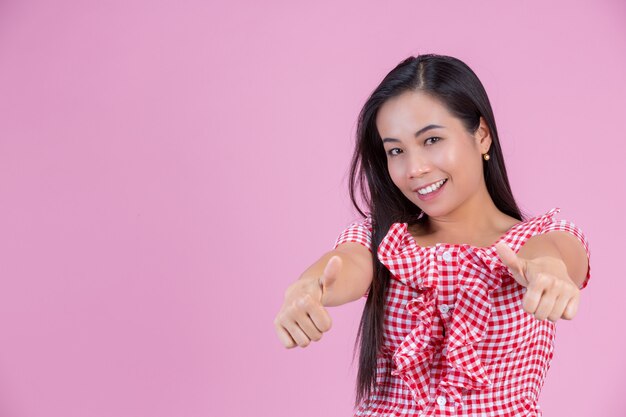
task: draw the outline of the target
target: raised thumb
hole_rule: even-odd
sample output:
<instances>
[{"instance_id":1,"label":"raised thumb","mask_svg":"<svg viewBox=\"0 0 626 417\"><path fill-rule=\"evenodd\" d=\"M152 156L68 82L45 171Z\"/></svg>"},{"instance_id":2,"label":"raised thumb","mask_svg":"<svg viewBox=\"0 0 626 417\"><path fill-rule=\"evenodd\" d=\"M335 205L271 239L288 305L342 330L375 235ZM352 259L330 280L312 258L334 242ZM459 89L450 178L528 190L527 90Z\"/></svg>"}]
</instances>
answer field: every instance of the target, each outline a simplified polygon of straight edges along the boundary
<instances>
[{"instance_id":1,"label":"raised thumb","mask_svg":"<svg viewBox=\"0 0 626 417\"><path fill-rule=\"evenodd\" d=\"M332 256L327 263L323 272L319 280L320 285L322 289L322 295L327 291L330 286L334 283L342 266L342 259L338 256Z\"/></svg>"},{"instance_id":2,"label":"raised thumb","mask_svg":"<svg viewBox=\"0 0 626 417\"><path fill-rule=\"evenodd\" d=\"M525 260L521 259L506 243L499 242L496 246L496 251L502 262L509 270L516 281L523 286L528 286L528 281L526 277L526 267Z\"/></svg>"}]
</instances>

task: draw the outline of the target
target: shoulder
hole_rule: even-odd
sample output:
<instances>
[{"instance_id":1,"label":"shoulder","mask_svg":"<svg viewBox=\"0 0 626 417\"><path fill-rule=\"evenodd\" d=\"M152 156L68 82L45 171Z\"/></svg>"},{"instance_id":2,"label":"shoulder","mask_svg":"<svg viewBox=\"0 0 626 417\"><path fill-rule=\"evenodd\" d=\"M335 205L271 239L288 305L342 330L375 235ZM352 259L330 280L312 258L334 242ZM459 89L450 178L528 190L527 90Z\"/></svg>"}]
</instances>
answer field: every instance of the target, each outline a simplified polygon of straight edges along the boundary
<instances>
[{"instance_id":1,"label":"shoulder","mask_svg":"<svg viewBox=\"0 0 626 417\"><path fill-rule=\"evenodd\" d=\"M369 215L364 218L353 221L342 231L336 239L332 249L336 249L341 244L350 242L359 243L371 250L372 240L372 217Z\"/></svg>"}]
</instances>

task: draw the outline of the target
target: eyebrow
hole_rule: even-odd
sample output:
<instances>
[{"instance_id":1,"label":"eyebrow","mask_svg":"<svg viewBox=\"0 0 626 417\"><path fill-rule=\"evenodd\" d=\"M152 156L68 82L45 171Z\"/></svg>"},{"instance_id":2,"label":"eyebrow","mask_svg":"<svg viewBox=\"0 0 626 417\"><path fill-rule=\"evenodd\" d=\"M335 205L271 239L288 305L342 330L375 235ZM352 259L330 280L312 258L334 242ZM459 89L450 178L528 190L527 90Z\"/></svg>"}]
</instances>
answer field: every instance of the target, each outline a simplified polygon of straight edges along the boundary
<instances>
[{"instance_id":1,"label":"eyebrow","mask_svg":"<svg viewBox=\"0 0 626 417\"><path fill-rule=\"evenodd\" d=\"M418 137L426 131L438 128L444 128L444 126L442 126L434 124L430 124L417 131L414 136L414 137ZM393 138L384 138L382 143L391 142L400 142L400 140Z\"/></svg>"}]
</instances>

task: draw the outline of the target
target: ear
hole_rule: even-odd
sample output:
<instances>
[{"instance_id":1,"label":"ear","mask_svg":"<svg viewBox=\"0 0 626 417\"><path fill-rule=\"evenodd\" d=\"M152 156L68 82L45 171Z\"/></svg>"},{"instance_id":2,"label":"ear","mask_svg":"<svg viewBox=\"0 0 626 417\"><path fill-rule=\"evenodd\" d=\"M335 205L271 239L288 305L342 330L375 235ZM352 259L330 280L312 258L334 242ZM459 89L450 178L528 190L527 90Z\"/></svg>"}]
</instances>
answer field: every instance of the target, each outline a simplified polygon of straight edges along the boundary
<instances>
[{"instance_id":1,"label":"ear","mask_svg":"<svg viewBox=\"0 0 626 417\"><path fill-rule=\"evenodd\" d=\"M478 146L482 154L487 153L490 148L492 141L490 131L485 119L481 115L480 122L479 126L474 134Z\"/></svg>"}]
</instances>

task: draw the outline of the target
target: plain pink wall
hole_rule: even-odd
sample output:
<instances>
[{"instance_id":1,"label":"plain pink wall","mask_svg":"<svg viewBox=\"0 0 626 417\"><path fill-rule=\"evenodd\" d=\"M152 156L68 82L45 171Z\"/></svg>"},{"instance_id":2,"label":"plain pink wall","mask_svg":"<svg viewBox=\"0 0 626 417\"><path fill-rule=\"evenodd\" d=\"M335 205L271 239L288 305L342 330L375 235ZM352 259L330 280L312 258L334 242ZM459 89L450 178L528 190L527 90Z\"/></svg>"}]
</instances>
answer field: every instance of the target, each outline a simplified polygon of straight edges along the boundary
<instances>
[{"instance_id":1,"label":"plain pink wall","mask_svg":"<svg viewBox=\"0 0 626 417\"><path fill-rule=\"evenodd\" d=\"M358 111L371 90L393 66L409 55L431 52L458 56L477 72L491 97L514 194L524 210L538 214L556 206L586 232L591 244L592 278L575 321L559 323L556 355L540 400L546 416L624 416L626 283L623 271L625 223L623 145L626 128L626 6L618 0L500 2L428 1L227 2L144 0L84 1L2 1L0 13L0 417L61 417L351 416L356 366L351 353L363 302L332 308L333 329L306 349L285 350L274 333L273 322L288 284L332 245L339 232L356 216L347 198L347 172Z\"/></svg>"}]
</instances>

